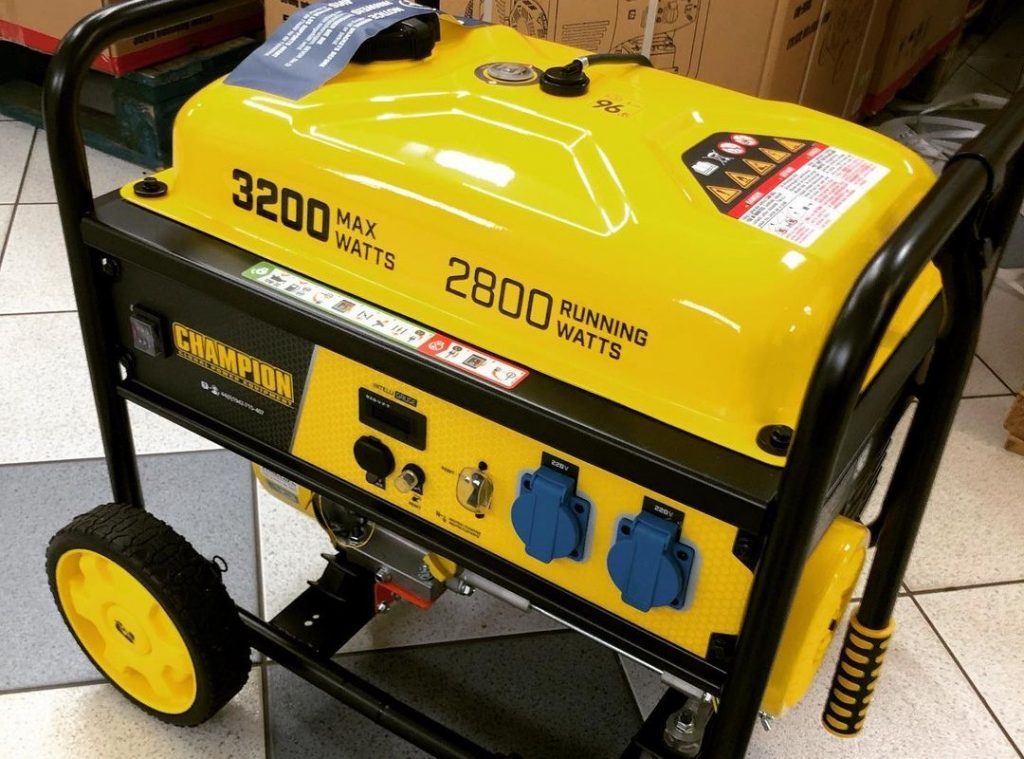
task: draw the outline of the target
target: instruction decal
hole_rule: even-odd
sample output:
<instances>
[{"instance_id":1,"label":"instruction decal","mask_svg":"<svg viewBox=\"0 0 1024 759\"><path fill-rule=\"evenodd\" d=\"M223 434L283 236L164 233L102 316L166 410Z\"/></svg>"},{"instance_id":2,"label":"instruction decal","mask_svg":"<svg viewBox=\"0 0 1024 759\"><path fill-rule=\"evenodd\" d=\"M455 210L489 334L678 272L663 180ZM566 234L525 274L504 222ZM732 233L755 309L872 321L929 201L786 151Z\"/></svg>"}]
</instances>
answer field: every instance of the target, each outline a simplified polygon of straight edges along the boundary
<instances>
[{"instance_id":1,"label":"instruction decal","mask_svg":"<svg viewBox=\"0 0 1024 759\"><path fill-rule=\"evenodd\" d=\"M351 324L483 380L510 390L518 386L529 374L527 370L417 323L306 278L297 273L268 262L260 262L242 273L243 277L303 303L346 323Z\"/></svg>"},{"instance_id":2,"label":"instruction decal","mask_svg":"<svg viewBox=\"0 0 1024 759\"><path fill-rule=\"evenodd\" d=\"M835 147L805 139L736 133L715 133L684 153L682 160L720 212L799 246L809 247L890 172L888 168Z\"/></svg>"},{"instance_id":3,"label":"instruction decal","mask_svg":"<svg viewBox=\"0 0 1024 759\"><path fill-rule=\"evenodd\" d=\"M245 59L226 79L227 84L250 88L296 100L308 95L344 69L356 53L362 43L402 20L421 15L436 13L433 9L409 0L330 0L312 5L293 14L274 32L268 40Z\"/></svg>"}]
</instances>

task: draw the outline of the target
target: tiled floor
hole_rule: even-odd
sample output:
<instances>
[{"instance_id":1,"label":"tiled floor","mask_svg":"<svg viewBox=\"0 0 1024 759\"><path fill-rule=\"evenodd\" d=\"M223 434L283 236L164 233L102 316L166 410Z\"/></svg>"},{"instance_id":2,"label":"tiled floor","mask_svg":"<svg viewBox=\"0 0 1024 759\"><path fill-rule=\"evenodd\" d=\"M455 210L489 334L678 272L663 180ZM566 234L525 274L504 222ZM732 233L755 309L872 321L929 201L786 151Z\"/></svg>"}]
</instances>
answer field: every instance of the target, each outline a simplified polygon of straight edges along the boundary
<instances>
[{"instance_id":1,"label":"tiled floor","mask_svg":"<svg viewBox=\"0 0 1024 759\"><path fill-rule=\"evenodd\" d=\"M192 731L168 728L131 707L104 683L77 650L52 607L41 558L49 536L72 516L108 498L108 492L41 132L0 117L0 383L5 395L0 413L0 755L20 757L407 757L423 756L274 664L257 664L243 692L212 721ZM1002 423L1014 389L1024 386L1024 298L1001 282L991 295L979 351L897 610L898 631L867 729L860 740L848 744L831 739L817 725L835 650L804 703L767 733L756 732L752 757L900 756L909 759L943 756L1024 757L1024 636L1024 521L1021 517L1024 459L1004 451ZM427 615L403 605L378 618L342 651L346 665L495 748L535 757L614 757L663 691L656 676L540 616L522 614L479 593L468 600L448 594ZM226 581L236 601L271 616L320 571L319 552L329 547L318 528L257 491L244 461L135 408L133 416L151 510L180 528L206 555L220 554L230 563ZM1019 83L1024 65L1023 12L1015 23L979 45L939 99L978 90L1004 94ZM110 189L138 175L136 167L91 153L96 190Z\"/></svg>"}]
</instances>

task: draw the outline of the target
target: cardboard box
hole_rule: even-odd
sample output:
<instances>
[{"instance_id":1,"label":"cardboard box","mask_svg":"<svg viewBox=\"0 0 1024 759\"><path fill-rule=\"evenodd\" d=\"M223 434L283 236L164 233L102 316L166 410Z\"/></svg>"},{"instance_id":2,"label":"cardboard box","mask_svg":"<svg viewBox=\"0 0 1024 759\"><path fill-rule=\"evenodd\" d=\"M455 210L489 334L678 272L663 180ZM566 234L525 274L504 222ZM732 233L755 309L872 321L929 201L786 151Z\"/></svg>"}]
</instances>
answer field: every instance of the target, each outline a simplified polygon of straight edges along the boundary
<instances>
[{"instance_id":1,"label":"cardboard box","mask_svg":"<svg viewBox=\"0 0 1024 759\"><path fill-rule=\"evenodd\" d=\"M264 0L265 16L265 31L268 36L293 13L312 4L315 0ZM478 19L483 19L485 10L484 5L490 0L441 0L441 11L454 15Z\"/></svg>"},{"instance_id":2,"label":"cardboard box","mask_svg":"<svg viewBox=\"0 0 1024 759\"><path fill-rule=\"evenodd\" d=\"M892 0L877 0L873 2L861 0L826 0L822 13L819 29L810 58L800 97L801 103L814 109L850 118L858 115L870 82Z\"/></svg>"},{"instance_id":3,"label":"cardboard box","mask_svg":"<svg viewBox=\"0 0 1024 759\"><path fill-rule=\"evenodd\" d=\"M650 19L650 0L493 0L492 21L518 28L521 32L598 52L645 52L659 68L763 97L798 101L817 29L824 0L734 0L728 3L712 3L707 0L658 0L649 49L646 40Z\"/></svg>"},{"instance_id":4,"label":"cardboard box","mask_svg":"<svg viewBox=\"0 0 1024 759\"><path fill-rule=\"evenodd\" d=\"M876 16L870 11L878 5L885 16L892 0L731 0L725 3L708 0L477 0L442 0L442 10L514 27L525 34L597 52L647 53L656 67L761 97L799 102L803 96L812 107L845 116L850 102L864 99L850 96L856 85L866 90L884 23L878 22L872 48L868 50L868 30ZM298 8L307 6L311 0L266 0L268 34Z\"/></svg>"},{"instance_id":5,"label":"cardboard box","mask_svg":"<svg viewBox=\"0 0 1024 759\"><path fill-rule=\"evenodd\" d=\"M198 17L189 21L116 43L96 60L93 68L117 75L155 64L259 29L262 16L259 0L252 1L223 11ZM46 53L54 53L60 40L78 20L93 11L122 0L0 0L0 39L11 41Z\"/></svg>"},{"instance_id":6,"label":"cardboard box","mask_svg":"<svg viewBox=\"0 0 1024 759\"><path fill-rule=\"evenodd\" d=\"M1024 391L1023 389L1016 399L1005 421L1004 426L1008 433L1006 445L1006 449L1024 455Z\"/></svg>"},{"instance_id":7,"label":"cardboard box","mask_svg":"<svg viewBox=\"0 0 1024 759\"><path fill-rule=\"evenodd\" d=\"M880 110L919 72L956 39L963 25L969 0L902 0L894 4L887 21L887 27L865 105L865 109L869 114Z\"/></svg>"}]
</instances>

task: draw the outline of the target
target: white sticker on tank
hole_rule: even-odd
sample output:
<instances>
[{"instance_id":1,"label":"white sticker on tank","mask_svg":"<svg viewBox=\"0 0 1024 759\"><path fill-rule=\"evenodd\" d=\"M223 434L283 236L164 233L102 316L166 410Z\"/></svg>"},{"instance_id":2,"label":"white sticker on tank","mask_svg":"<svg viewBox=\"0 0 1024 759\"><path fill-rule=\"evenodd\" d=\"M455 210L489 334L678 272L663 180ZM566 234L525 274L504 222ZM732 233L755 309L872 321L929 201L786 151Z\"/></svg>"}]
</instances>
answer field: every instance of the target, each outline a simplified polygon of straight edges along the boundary
<instances>
[{"instance_id":1,"label":"white sticker on tank","mask_svg":"<svg viewBox=\"0 0 1024 759\"><path fill-rule=\"evenodd\" d=\"M889 173L888 168L834 147L818 144L796 158L728 212L730 216L802 247L810 247L833 225Z\"/></svg>"}]
</instances>

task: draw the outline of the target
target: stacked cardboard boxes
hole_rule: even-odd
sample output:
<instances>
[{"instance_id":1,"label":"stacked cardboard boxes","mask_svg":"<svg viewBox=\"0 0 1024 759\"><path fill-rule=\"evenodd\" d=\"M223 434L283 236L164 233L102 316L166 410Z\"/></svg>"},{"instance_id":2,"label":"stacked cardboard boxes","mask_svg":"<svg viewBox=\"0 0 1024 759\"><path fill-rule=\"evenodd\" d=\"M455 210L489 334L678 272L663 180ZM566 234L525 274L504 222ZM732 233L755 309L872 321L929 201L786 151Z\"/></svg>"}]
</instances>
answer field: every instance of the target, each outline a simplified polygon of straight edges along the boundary
<instances>
[{"instance_id":1,"label":"stacked cardboard boxes","mask_svg":"<svg viewBox=\"0 0 1024 759\"><path fill-rule=\"evenodd\" d=\"M969 0L901 0L895 3L887 20L886 29L865 103L865 109L869 114L880 110L930 62L959 38L967 12Z\"/></svg>"},{"instance_id":2,"label":"stacked cardboard boxes","mask_svg":"<svg viewBox=\"0 0 1024 759\"><path fill-rule=\"evenodd\" d=\"M708 0L442 0L443 11L511 26L526 34L597 52L643 52L659 68L765 98L795 102L848 118L858 115L866 98L875 107L903 84L952 38L962 23L968 0L731 0L725 3ZM266 0L268 34L297 8L307 6L311 0Z\"/></svg>"},{"instance_id":3,"label":"stacked cardboard boxes","mask_svg":"<svg viewBox=\"0 0 1024 759\"><path fill-rule=\"evenodd\" d=\"M118 75L180 56L259 29L262 17L259 0L252 1L119 42L106 51L96 62L94 68ZM65 33L80 19L91 12L121 0L0 0L0 40L8 40L39 51L53 53Z\"/></svg>"}]
</instances>

